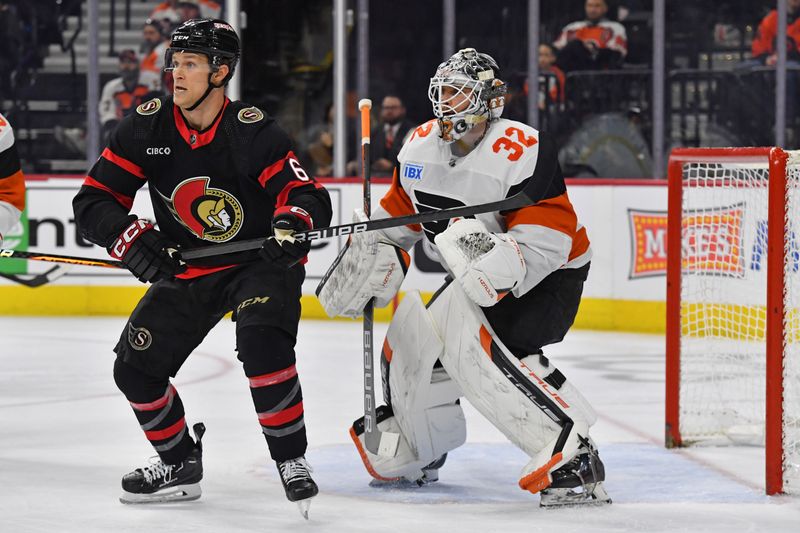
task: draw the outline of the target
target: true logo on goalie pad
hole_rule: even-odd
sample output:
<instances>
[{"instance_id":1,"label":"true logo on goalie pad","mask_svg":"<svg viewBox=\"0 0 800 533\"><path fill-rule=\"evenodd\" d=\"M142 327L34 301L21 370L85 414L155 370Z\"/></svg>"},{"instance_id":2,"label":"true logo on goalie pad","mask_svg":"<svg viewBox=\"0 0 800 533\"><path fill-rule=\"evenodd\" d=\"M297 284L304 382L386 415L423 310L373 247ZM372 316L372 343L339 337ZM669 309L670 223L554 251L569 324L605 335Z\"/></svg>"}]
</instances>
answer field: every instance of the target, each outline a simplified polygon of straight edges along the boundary
<instances>
[{"instance_id":1,"label":"true logo on goalie pad","mask_svg":"<svg viewBox=\"0 0 800 533\"><path fill-rule=\"evenodd\" d=\"M132 323L128 323L128 340L130 345L134 350L143 351L150 347L152 343L152 334L145 328L140 328L134 327Z\"/></svg>"}]
</instances>

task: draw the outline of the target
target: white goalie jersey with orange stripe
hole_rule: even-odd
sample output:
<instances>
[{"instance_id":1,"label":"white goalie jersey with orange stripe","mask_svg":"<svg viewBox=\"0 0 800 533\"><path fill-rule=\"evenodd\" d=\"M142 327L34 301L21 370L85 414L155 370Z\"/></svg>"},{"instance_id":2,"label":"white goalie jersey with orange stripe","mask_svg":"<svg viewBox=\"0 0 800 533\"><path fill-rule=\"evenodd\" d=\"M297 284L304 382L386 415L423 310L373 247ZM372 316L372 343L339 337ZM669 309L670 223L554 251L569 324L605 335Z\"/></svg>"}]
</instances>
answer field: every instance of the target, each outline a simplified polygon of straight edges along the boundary
<instances>
[{"instance_id":1,"label":"white goalie jersey with orange stripe","mask_svg":"<svg viewBox=\"0 0 800 533\"><path fill-rule=\"evenodd\" d=\"M3 235L7 235L10 230L16 225L25 206L25 185L15 144L14 135L11 126L2 114L0 114L0 244L3 240Z\"/></svg>"},{"instance_id":2,"label":"white goalie jersey with orange stripe","mask_svg":"<svg viewBox=\"0 0 800 533\"><path fill-rule=\"evenodd\" d=\"M375 211L373 218L397 217L431 210L480 204L505 199L524 189L536 204L507 212L497 212L475 215L491 233L508 233L518 243L526 264L525 277L511 292L518 297L530 290L551 273L562 268L579 268L591 260L591 248L585 228L579 222L568 196L557 158L557 149L552 139L523 123L504 119L492 122L485 136L473 151L463 157L453 158L449 145L440 139L436 121L430 121L416 128L399 154L399 166L395 171L391 187ZM408 250L421 238L428 238L433 245L435 236L448 228L449 220L382 230L386 238Z\"/></svg>"}]
</instances>

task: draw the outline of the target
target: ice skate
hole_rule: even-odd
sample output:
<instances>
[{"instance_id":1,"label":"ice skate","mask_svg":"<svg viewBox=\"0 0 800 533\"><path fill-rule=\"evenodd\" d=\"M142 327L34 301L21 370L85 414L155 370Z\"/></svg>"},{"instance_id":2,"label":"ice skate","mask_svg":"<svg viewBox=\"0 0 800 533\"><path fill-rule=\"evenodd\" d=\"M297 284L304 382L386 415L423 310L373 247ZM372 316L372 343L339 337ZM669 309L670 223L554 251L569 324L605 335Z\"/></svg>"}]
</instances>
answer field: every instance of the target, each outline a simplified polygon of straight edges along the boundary
<instances>
[{"instance_id":1,"label":"ice skate","mask_svg":"<svg viewBox=\"0 0 800 533\"><path fill-rule=\"evenodd\" d=\"M430 483L438 481L439 478L438 473L439 469L445 464L447 457L447 452L426 466L422 468L423 476L415 482L421 486Z\"/></svg>"},{"instance_id":2,"label":"ice skate","mask_svg":"<svg viewBox=\"0 0 800 533\"><path fill-rule=\"evenodd\" d=\"M278 468L283 486L288 500L297 503L299 511L307 520L311 499L318 494L318 487L310 475L311 469L305 458L301 457L276 463Z\"/></svg>"},{"instance_id":3,"label":"ice skate","mask_svg":"<svg viewBox=\"0 0 800 533\"><path fill-rule=\"evenodd\" d=\"M570 506L599 505L610 504L611 500L603 486L605 475L604 466L598 455L597 450L589 441L585 441L577 456L560 468L552 472L552 484L541 492L540 507L551 508Z\"/></svg>"},{"instance_id":4,"label":"ice skate","mask_svg":"<svg viewBox=\"0 0 800 533\"><path fill-rule=\"evenodd\" d=\"M152 458L150 465L135 470L125 475L122 479L122 486L123 492L119 500L125 504L156 503L197 500L201 495L200 482L203 476L201 439L205 431L205 427L201 422L193 426L196 439L195 447L188 457L176 465L165 464L157 456Z\"/></svg>"}]
</instances>

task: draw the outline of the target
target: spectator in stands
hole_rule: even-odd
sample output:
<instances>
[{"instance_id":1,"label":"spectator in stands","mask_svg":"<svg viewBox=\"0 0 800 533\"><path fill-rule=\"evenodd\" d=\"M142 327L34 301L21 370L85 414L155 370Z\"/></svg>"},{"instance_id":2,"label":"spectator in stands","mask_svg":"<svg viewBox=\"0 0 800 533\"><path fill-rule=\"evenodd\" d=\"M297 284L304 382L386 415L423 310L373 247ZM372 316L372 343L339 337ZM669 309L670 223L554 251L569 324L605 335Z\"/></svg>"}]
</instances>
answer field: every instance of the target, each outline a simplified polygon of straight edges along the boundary
<instances>
[{"instance_id":1,"label":"spectator in stands","mask_svg":"<svg viewBox=\"0 0 800 533\"><path fill-rule=\"evenodd\" d=\"M20 19L15 7L6 2L0 1L0 35L3 35L0 39L0 96L9 94L11 89L11 76L14 71L18 69L23 41L20 26Z\"/></svg>"},{"instance_id":2,"label":"spectator in stands","mask_svg":"<svg viewBox=\"0 0 800 533\"><path fill-rule=\"evenodd\" d=\"M119 53L119 71L120 77L110 80L103 88L99 106L100 119L102 128L103 143L107 143L108 136L120 120L131 113L141 103L160 93L160 77L153 72L140 70L139 59L135 51L127 48Z\"/></svg>"},{"instance_id":3,"label":"spectator in stands","mask_svg":"<svg viewBox=\"0 0 800 533\"><path fill-rule=\"evenodd\" d=\"M774 66L777 61L777 49L776 45L777 31L777 10L773 8L760 23L756 36L752 43L752 58L761 65ZM788 54L787 59L796 62L800 62L800 0L787 0L787 40L786 45Z\"/></svg>"},{"instance_id":4,"label":"spectator in stands","mask_svg":"<svg viewBox=\"0 0 800 533\"><path fill-rule=\"evenodd\" d=\"M554 47L548 44L544 43L539 45L538 52L538 68L540 76L540 85L543 78L545 81L546 91L541 91L541 85L538 100L538 106L540 110L563 104L565 99L565 77L564 73L556 64L556 53ZM526 79L524 86L524 94L528 96L528 83Z\"/></svg>"},{"instance_id":5,"label":"spectator in stands","mask_svg":"<svg viewBox=\"0 0 800 533\"><path fill-rule=\"evenodd\" d=\"M323 120L319 125L312 126L308 135L309 141L307 152L313 164L311 170L312 174L316 176L331 176L333 168L334 110L332 103L329 103L325 108Z\"/></svg>"},{"instance_id":6,"label":"spectator in stands","mask_svg":"<svg viewBox=\"0 0 800 533\"><path fill-rule=\"evenodd\" d=\"M627 41L626 30L620 23L609 20L606 16L608 9L607 0L586 0L585 5L586 19L573 22L564 27L557 39L553 44L558 51L558 64L564 71L606 69L617 68L621 66L627 53Z\"/></svg>"},{"instance_id":7,"label":"spectator in stands","mask_svg":"<svg viewBox=\"0 0 800 533\"><path fill-rule=\"evenodd\" d=\"M190 20L200 18L202 17L202 12L200 6L197 2L186 1L178 2L178 10L181 23Z\"/></svg>"},{"instance_id":8,"label":"spectator in stands","mask_svg":"<svg viewBox=\"0 0 800 533\"><path fill-rule=\"evenodd\" d=\"M140 70L153 72L160 76L163 70L164 64L164 55L169 43L164 34L164 28L163 23L155 19L147 19L144 24L142 30L142 41L140 45L140 52L142 57L140 65Z\"/></svg>"},{"instance_id":9,"label":"spectator in stands","mask_svg":"<svg viewBox=\"0 0 800 533\"><path fill-rule=\"evenodd\" d=\"M397 163L397 157L402 146L405 135L416 125L406 118L406 109L400 97L390 94L383 97L380 113L380 125L372 132L371 147L371 161L373 173L377 175L390 176Z\"/></svg>"},{"instance_id":10,"label":"spectator in stands","mask_svg":"<svg viewBox=\"0 0 800 533\"><path fill-rule=\"evenodd\" d=\"M211 0L198 0L194 2L184 2L177 0L166 0L156 6L150 14L150 18L160 20L165 19L169 20L172 25L176 25L183 21L193 18L220 18L222 7L220 4ZM199 12L197 15L188 17L182 16L182 10L184 15L187 9L197 8ZM192 4L192 6L182 5L180 4Z\"/></svg>"}]
</instances>

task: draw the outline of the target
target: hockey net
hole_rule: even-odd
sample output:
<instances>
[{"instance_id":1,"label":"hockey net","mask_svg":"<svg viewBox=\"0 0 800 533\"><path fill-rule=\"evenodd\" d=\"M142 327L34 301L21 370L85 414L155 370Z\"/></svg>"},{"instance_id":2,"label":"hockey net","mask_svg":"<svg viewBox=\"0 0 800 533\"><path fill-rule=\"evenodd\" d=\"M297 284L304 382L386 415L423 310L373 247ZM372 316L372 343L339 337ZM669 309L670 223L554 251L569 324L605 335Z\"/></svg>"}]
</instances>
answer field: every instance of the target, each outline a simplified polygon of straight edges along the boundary
<instances>
[{"instance_id":1,"label":"hockey net","mask_svg":"<svg viewBox=\"0 0 800 533\"><path fill-rule=\"evenodd\" d=\"M668 446L738 444L765 445L767 494L786 492L800 495L800 271L800 152L788 152L778 149L730 149L678 149L670 157L667 323L667 379L666 438ZM769 243L776 243L771 254Z\"/></svg>"}]
</instances>

